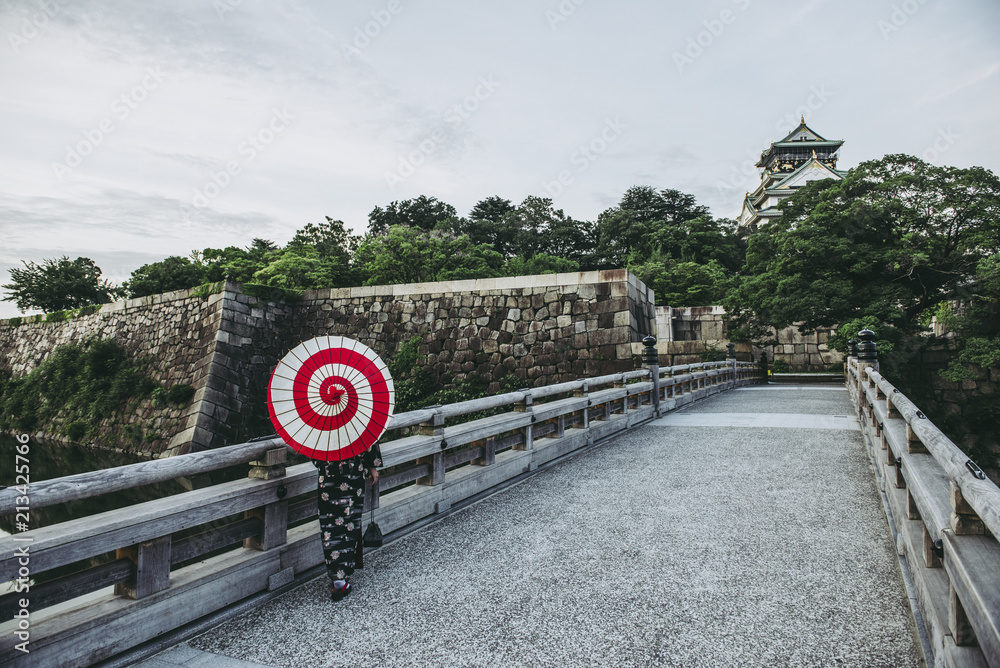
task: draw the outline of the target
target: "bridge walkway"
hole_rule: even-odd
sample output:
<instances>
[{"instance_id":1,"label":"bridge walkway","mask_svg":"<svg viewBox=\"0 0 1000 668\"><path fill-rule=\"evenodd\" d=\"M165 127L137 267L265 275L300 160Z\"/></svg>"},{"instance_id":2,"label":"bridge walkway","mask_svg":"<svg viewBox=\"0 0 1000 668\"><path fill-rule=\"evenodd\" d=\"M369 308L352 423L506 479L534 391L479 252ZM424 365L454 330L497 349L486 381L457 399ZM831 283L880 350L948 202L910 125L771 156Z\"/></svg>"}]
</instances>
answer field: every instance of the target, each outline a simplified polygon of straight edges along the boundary
<instances>
[{"instance_id":1,"label":"bridge walkway","mask_svg":"<svg viewBox=\"0 0 1000 668\"><path fill-rule=\"evenodd\" d=\"M178 665L236 667L403 666L920 666L923 661L880 499L846 391L839 386L770 385L739 389L693 404L577 456L366 555L366 568L355 575L353 596L336 603L329 601L324 579L317 579L137 665L143 668L174 668Z\"/></svg>"}]
</instances>

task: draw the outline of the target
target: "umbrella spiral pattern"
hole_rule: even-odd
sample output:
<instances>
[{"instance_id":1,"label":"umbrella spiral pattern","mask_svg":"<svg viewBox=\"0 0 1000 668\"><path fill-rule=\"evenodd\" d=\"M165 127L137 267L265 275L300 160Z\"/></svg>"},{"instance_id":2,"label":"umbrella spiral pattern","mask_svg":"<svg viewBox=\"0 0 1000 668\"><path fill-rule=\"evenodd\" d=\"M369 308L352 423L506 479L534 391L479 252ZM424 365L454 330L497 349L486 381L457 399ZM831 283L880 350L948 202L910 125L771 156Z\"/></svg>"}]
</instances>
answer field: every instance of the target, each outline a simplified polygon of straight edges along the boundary
<instances>
[{"instance_id":1,"label":"umbrella spiral pattern","mask_svg":"<svg viewBox=\"0 0 1000 668\"><path fill-rule=\"evenodd\" d=\"M394 387L388 368L375 352L358 341L338 336L321 336L301 343L280 360L272 374L267 393L267 401L270 419L280 437L296 451L311 458L326 461L339 461L355 456L371 448L385 431L394 408Z\"/></svg>"}]
</instances>

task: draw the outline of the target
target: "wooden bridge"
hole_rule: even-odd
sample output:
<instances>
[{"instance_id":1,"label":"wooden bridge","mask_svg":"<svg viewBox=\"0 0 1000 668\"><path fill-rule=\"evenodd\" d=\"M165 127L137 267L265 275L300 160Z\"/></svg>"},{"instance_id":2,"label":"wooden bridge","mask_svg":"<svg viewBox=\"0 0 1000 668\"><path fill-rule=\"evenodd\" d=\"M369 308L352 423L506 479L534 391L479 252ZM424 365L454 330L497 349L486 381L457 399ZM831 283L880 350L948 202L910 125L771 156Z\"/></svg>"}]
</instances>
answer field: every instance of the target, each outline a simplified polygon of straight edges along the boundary
<instances>
[{"instance_id":1,"label":"wooden bridge","mask_svg":"<svg viewBox=\"0 0 1000 668\"><path fill-rule=\"evenodd\" d=\"M388 665L575 665L740 665L918 665L921 657L941 665L1000 666L1000 489L978 476L966 457L872 367L850 358L845 389L766 386L758 368L736 360L614 374L396 415L389 428L400 436L383 444L385 472L368 497L380 525L391 537L406 536L367 556L356 595L334 608L321 591L322 556L315 520L315 468L309 463L287 465L285 446L275 438L30 485L31 509L251 462L249 477L0 539L0 581L32 578L29 592L0 596L5 623L0 629L0 665L41 666L129 665L250 608L256 622L234 621L145 665L332 665L366 661ZM493 506L477 502L500 488L549 491L494 512L487 524L464 520ZM594 495L577 495L573 482L586 476L569 468L594 457L566 457L584 451L600 453L601 483ZM434 580L408 562L405 541L433 535ZM375 634L368 644L328 644L341 624ZM776 425L797 435L791 450L760 436ZM14 487L0 492L0 512L13 514L24 501ZM856 462L866 443L879 489ZM401 606L408 597L433 620L412 620ZM504 539L513 561L483 546ZM562 483L545 487L533 483L558 471ZM70 573L37 585L32 579L49 571ZM813 396L824 393L805 411L786 410ZM509 525L511 515L533 520L526 529ZM541 596L519 593L527 576ZM452 539L467 542L451 551L439 546ZM547 562L541 575L523 569ZM457 641L465 654L446 653ZM436 593L442 581L456 591ZM591 449L613 437L615 446Z\"/></svg>"}]
</instances>

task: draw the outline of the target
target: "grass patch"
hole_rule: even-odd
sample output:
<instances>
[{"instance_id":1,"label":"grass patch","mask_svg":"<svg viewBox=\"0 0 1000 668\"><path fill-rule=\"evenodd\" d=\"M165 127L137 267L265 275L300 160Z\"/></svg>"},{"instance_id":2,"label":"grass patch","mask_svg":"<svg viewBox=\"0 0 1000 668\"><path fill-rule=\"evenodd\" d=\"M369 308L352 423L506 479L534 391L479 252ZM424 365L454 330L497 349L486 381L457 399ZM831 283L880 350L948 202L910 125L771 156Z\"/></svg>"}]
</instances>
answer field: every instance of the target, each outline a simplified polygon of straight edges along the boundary
<instances>
[{"instance_id":1,"label":"grass patch","mask_svg":"<svg viewBox=\"0 0 1000 668\"><path fill-rule=\"evenodd\" d=\"M151 361L144 359L137 360L117 341L94 337L80 344L69 344L56 348L51 355L27 376L14 379L8 371L0 373L0 429L28 432L60 423L67 425L62 431L70 438L77 439L98 427L100 422L128 404L129 400L149 396L156 384L146 373Z\"/></svg>"},{"instance_id":2,"label":"grass patch","mask_svg":"<svg viewBox=\"0 0 1000 668\"><path fill-rule=\"evenodd\" d=\"M224 282L220 281L221 282L209 283L203 284L193 289L189 296L196 297L203 299L207 299L211 295L220 293L223 290Z\"/></svg>"}]
</instances>

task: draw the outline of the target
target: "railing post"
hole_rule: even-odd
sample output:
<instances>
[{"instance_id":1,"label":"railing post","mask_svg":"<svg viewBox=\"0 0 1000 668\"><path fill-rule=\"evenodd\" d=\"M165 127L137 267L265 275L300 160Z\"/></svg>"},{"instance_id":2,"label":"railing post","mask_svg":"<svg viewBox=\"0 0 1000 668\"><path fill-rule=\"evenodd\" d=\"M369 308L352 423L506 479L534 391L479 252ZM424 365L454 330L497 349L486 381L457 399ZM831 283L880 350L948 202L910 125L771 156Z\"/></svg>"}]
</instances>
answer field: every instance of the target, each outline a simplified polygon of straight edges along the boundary
<instances>
[{"instance_id":1,"label":"railing post","mask_svg":"<svg viewBox=\"0 0 1000 668\"><path fill-rule=\"evenodd\" d=\"M495 463L495 438L491 436L478 443L475 442L471 445L475 446L481 444L483 448L483 456L472 460L470 464L482 466L488 466Z\"/></svg>"},{"instance_id":2,"label":"railing post","mask_svg":"<svg viewBox=\"0 0 1000 668\"><path fill-rule=\"evenodd\" d=\"M244 518L258 518L263 526L259 535L243 539L244 548L265 551L287 542L287 501L283 500L285 487L279 487L276 500L260 508L244 511ZM251 467L249 477L267 480L284 477L287 452L283 447L267 451L261 459L250 462Z\"/></svg>"},{"instance_id":3,"label":"railing post","mask_svg":"<svg viewBox=\"0 0 1000 668\"><path fill-rule=\"evenodd\" d=\"M129 580L115 585L115 593L133 599L140 599L169 587L171 542L171 536L168 535L115 551L117 558L128 558L135 563L135 576Z\"/></svg>"},{"instance_id":4,"label":"railing post","mask_svg":"<svg viewBox=\"0 0 1000 668\"><path fill-rule=\"evenodd\" d=\"M853 358L856 362L857 354L857 348L858 340L853 338L848 341L847 358L845 361L845 373L849 378L850 374L850 363Z\"/></svg>"},{"instance_id":5,"label":"railing post","mask_svg":"<svg viewBox=\"0 0 1000 668\"><path fill-rule=\"evenodd\" d=\"M441 405L427 407L435 410L431 419L418 425L418 434L429 436L442 436L441 449L433 455L419 459L417 463L425 463L431 466L431 475L417 479L416 484L434 486L444 483L445 471L443 457L444 451L447 446L443 438L444 430L444 416L439 410Z\"/></svg>"},{"instance_id":6,"label":"railing post","mask_svg":"<svg viewBox=\"0 0 1000 668\"><path fill-rule=\"evenodd\" d=\"M960 487L952 480L950 484L950 491L952 510L950 526L956 535L985 535L985 525L983 521L965 499Z\"/></svg>"},{"instance_id":7,"label":"railing post","mask_svg":"<svg viewBox=\"0 0 1000 668\"><path fill-rule=\"evenodd\" d=\"M287 452L285 448L279 448L268 450L260 459L249 462L251 468L247 477L268 480L285 476L285 464L287 460Z\"/></svg>"},{"instance_id":8,"label":"railing post","mask_svg":"<svg viewBox=\"0 0 1000 668\"><path fill-rule=\"evenodd\" d=\"M643 365L649 369L653 387L652 392L652 404L655 416L660 414L660 387L659 376L658 353L656 347L656 339L652 336L648 336L643 339L644 348L642 355L642 359Z\"/></svg>"},{"instance_id":9,"label":"railing post","mask_svg":"<svg viewBox=\"0 0 1000 668\"><path fill-rule=\"evenodd\" d=\"M760 358L760 373L762 377L765 384L767 383L768 375L768 359L766 351L762 351Z\"/></svg>"},{"instance_id":10,"label":"railing post","mask_svg":"<svg viewBox=\"0 0 1000 668\"><path fill-rule=\"evenodd\" d=\"M730 383L735 386L738 381L738 375L736 353L735 354L736 344L731 341L726 344L727 350L727 361L729 365L730 373Z\"/></svg>"},{"instance_id":11,"label":"railing post","mask_svg":"<svg viewBox=\"0 0 1000 668\"><path fill-rule=\"evenodd\" d=\"M878 372L879 368L877 353L877 346L875 342L875 338L876 334L871 330L866 328L858 333L858 336L861 341L857 347L858 352L857 357L860 362L867 366L870 366Z\"/></svg>"},{"instance_id":12,"label":"railing post","mask_svg":"<svg viewBox=\"0 0 1000 668\"><path fill-rule=\"evenodd\" d=\"M974 630L971 625L965 610L958 596L953 584L949 583L948 612L948 626L956 645L961 646L968 646L977 644Z\"/></svg>"},{"instance_id":13,"label":"railing post","mask_svg":"<svg viewBox=\"0 0 1000 668\"><path fill-rule=\"evenodd\" d=\"M534 419L532 416L532 422L524 427L524 442L519 445L515 445L513 449L520 450L533 450L533 423ZM533 399L528 388L520 390L525 396L524 401L515 403L514 408L515 412L524 412L529 414L533 412L532 403Z\"/></svg>"},{"instance_id":14,"label":"railing post","mask_svg":"<svg viewBox=\"0 0 1000 668\"><path fill-rule=\"evenodd\" d=\"M623 374L619 374L618 380L613 381L612 386L615 388L626 388L626 383ZM622 402L622 414L627 415L629 408L629 398L627 392L621 400ZM612 403L610 400L607 404L606 414L610 420L610 415L612 411Z\"/></svg>"},{"instance_id":15,"label":"railing post","mask_svg":"<svg viewBox=\"0 0 1000 668\"><path fill-rule=\"evenodd\" d=\"M590 409L588 400L582 412L582 429L589 429ZM584 380L580 389L574 391L574 397L588 397L589 393L589 381Z\"/></svg>"}]
</instances>

